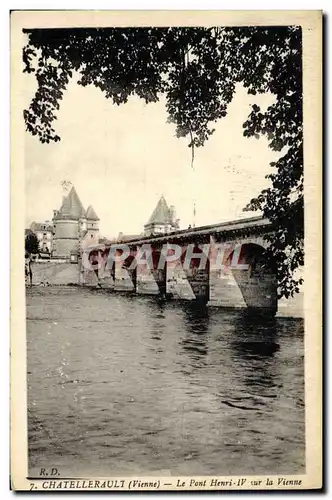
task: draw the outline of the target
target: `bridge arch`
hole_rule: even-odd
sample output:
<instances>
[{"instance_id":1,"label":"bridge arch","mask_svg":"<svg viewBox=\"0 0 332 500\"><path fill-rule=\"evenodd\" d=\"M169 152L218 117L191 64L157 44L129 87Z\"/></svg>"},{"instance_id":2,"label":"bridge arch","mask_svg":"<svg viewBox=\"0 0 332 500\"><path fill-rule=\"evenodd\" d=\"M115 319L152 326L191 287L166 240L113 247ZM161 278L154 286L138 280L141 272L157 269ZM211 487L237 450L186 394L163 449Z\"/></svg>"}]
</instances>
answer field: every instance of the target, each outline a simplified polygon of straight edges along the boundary
<instances>
[{"instance_id":1,"label":"bridge arch","mask_svg":"<svg viewBox=\"0 0 332 500\"><path fill-rule=\"evenodd\" d=\"M226 265L232 274L246 304L249 309L271 313L276 313L277 309L277 285L276 272L274 267L267 259L265 255L265 248L257 243L251 243L247 242L239 245L230 253L226 261Z\"/></svg>"},{"instance_id":2,"label":"bridge arch","mask_svg":"<svg viewBox=\"0 0 332 500\"><path fill-rule=\"evenodd\" d=\"M240 236L234 239L232 238L226 240L226 242L235 244L234 245L234 246L243 245L257 245L265 249L269 246L269 242L264 238L264 235L259 235L254 234L245 236L242 237Z\"/></svg>"},{"instance_id":3,"label":"bridge arch","mask_svg":"<svg viewBox=\"0 0 332 500\"><path fill-rule=\"evenodd\" d=\"M226 265L230 267L236 267L237 264L239 264L241 269L245 269L244 266L248 266L247 270L252 274L259 272L264 269L264 272L270 274L275 274L275 268L267 260L265 254L266 248L259 244L255 242L248 242L242 243L236 245L233 251L228 254L226 262Z\"/></svg>"}]
</instances>

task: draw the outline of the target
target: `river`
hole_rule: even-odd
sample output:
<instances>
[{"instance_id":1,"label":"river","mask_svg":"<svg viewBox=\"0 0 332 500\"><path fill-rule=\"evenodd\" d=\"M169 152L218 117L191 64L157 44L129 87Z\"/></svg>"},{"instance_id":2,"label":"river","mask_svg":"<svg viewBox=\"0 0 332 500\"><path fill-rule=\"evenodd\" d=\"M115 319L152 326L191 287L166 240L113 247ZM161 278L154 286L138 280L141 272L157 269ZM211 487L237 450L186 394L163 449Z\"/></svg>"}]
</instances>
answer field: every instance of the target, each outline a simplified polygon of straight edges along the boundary
<instances>
[{"instance_id":1,"label":"river","mask_svg":"<svg viewBox=\"0 0 332 500\"><path fill-rule=\"evenodd\" d=\"M304 378L304 342L303 319L277 318L267 321L247 317L242 311L213 308L196 309L188 302L159 302L154 297L131 296L81 288L34 287L27 290L27 343L29 475L38 475L41 467L57 467L62 477L146 475L187 475L292 474L305 473Z\"/></svg>"}]
</instances>

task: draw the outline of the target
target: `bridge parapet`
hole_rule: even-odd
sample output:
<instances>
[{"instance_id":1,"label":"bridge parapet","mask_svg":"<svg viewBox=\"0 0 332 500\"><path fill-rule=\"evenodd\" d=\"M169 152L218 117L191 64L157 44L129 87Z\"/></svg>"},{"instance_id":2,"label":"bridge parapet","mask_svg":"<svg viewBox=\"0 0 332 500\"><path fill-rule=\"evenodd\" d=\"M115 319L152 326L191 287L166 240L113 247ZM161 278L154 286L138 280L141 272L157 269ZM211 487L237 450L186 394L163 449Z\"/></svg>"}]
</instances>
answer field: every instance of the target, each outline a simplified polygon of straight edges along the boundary
<instances>
[{"instance_id":1,"label":"bridge parapet","mask_svg":"<svg viewBox=\"0 0 332 500\"><path fill-rule=\"evenodd\" d=\"M148 243L157 245L169 242L179 243L183 242L196 241L208 242L211 235L219 235L220 238L227 239L231 239L237 236L245 237L245 235L264 234L271 231L271 224L268 219L260 217L253 217L240 220L191 228L169 232L168 234L149 236L134 239L123 242L119 241L118 243L123 243L129 245L140 245Z\"/></svg>"}]
</instances>

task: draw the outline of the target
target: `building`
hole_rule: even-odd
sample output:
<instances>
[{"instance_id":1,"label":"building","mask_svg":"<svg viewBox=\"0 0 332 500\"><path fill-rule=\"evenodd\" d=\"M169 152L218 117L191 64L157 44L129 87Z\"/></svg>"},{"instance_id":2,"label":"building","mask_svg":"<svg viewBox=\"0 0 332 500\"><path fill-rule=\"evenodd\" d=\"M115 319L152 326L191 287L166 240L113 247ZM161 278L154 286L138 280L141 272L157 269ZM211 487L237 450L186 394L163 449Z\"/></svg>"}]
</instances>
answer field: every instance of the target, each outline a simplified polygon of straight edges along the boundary
<instances>
[{"instance_id":1,"label":"building","mask_svg":"<svg viewBox=\"0 0 332 500\"><path fill-rule=\"evenodd\" d=\"M69 258L73 254L78 255L83 247L99 243L99 219L95 211L91 205L85 210L79 198L74 186L73 186L68 195L63 198L62 204L59 210L54 210L53 221L53 251L52 256L60 258Z\"/></svg>"},{"instance_id":2,"label":"building","mask_svg":"<svg viewBox=\"0 0 332 500\"><path fill-rule=\"evenodd\" d=\"M51 255L53 247L53 226L50 221L46 221L42 223L36 222L32 222L30 226L30 230L37 236L39 244L39 249L41 253L47 254Z\"/></svg>"},{"instance_id":3,"label":"building","mask_svg":"<svg viewBox=\"0 0 332 500\"><path fill-rule=\"evenodd\" d=\"M125 242L140 238L141 237L145 235L143 234L125 234L122 232L120 232L116 241L118 242L116 243L125 243Z\"/></svg>"},{"instance_id":4,"label":"building","mask_svg":"<svg viewBox=\"0 0 332 500\"><path fill-rule=\"evenodd\" d=\"M179 229L179 219L176 219L175 207L172 204L169 208L164 197L162 195L157 204L148 221L144 226L144 235L149 236L155 234L166 234L172 231Z\"/></svg>"}]
</instances>

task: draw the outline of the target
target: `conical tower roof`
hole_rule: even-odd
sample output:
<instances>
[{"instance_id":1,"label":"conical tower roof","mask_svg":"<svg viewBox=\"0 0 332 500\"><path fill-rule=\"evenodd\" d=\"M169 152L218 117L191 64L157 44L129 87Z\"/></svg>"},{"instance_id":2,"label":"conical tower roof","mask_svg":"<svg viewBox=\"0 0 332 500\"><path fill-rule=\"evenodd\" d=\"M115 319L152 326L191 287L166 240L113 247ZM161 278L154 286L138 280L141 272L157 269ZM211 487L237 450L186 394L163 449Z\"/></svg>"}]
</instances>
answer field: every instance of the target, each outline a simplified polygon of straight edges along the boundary
<instances>
[{"instance_id":1,"label":"conical tower roof","mask_svg":"<svg viewBox=\"0 0 332 500\"><path fill-rule=\"evenodd\" d=\"M57 215L56 214L56 219L73 219L75 220L85 216L85 211L83 206L80 200L74 187L73 186L68 195L64 199L61 207Z\"/></svg>"},{"instance_id":2,"label":"conical tower roof","mask_svg":"<svg viewBox=\"0 0 332 500\"><path fill-rule=\"evenodd\" d=\"M170 222L171 218L169 208L163 195L161 197L156 206L146 225L153 224L165 224Z\"/></svg>"},{"instance_id":3,"label":"conical tower roof","mask_svg":"<svg viewBox=\"0 0 332 500\"><path fill-rule=\"evenodd\" d=\"M92 206L90 205L87 210L86 213L86 218L87 220L98 221L100 220Z\"/></svg>"}]
</instances>

